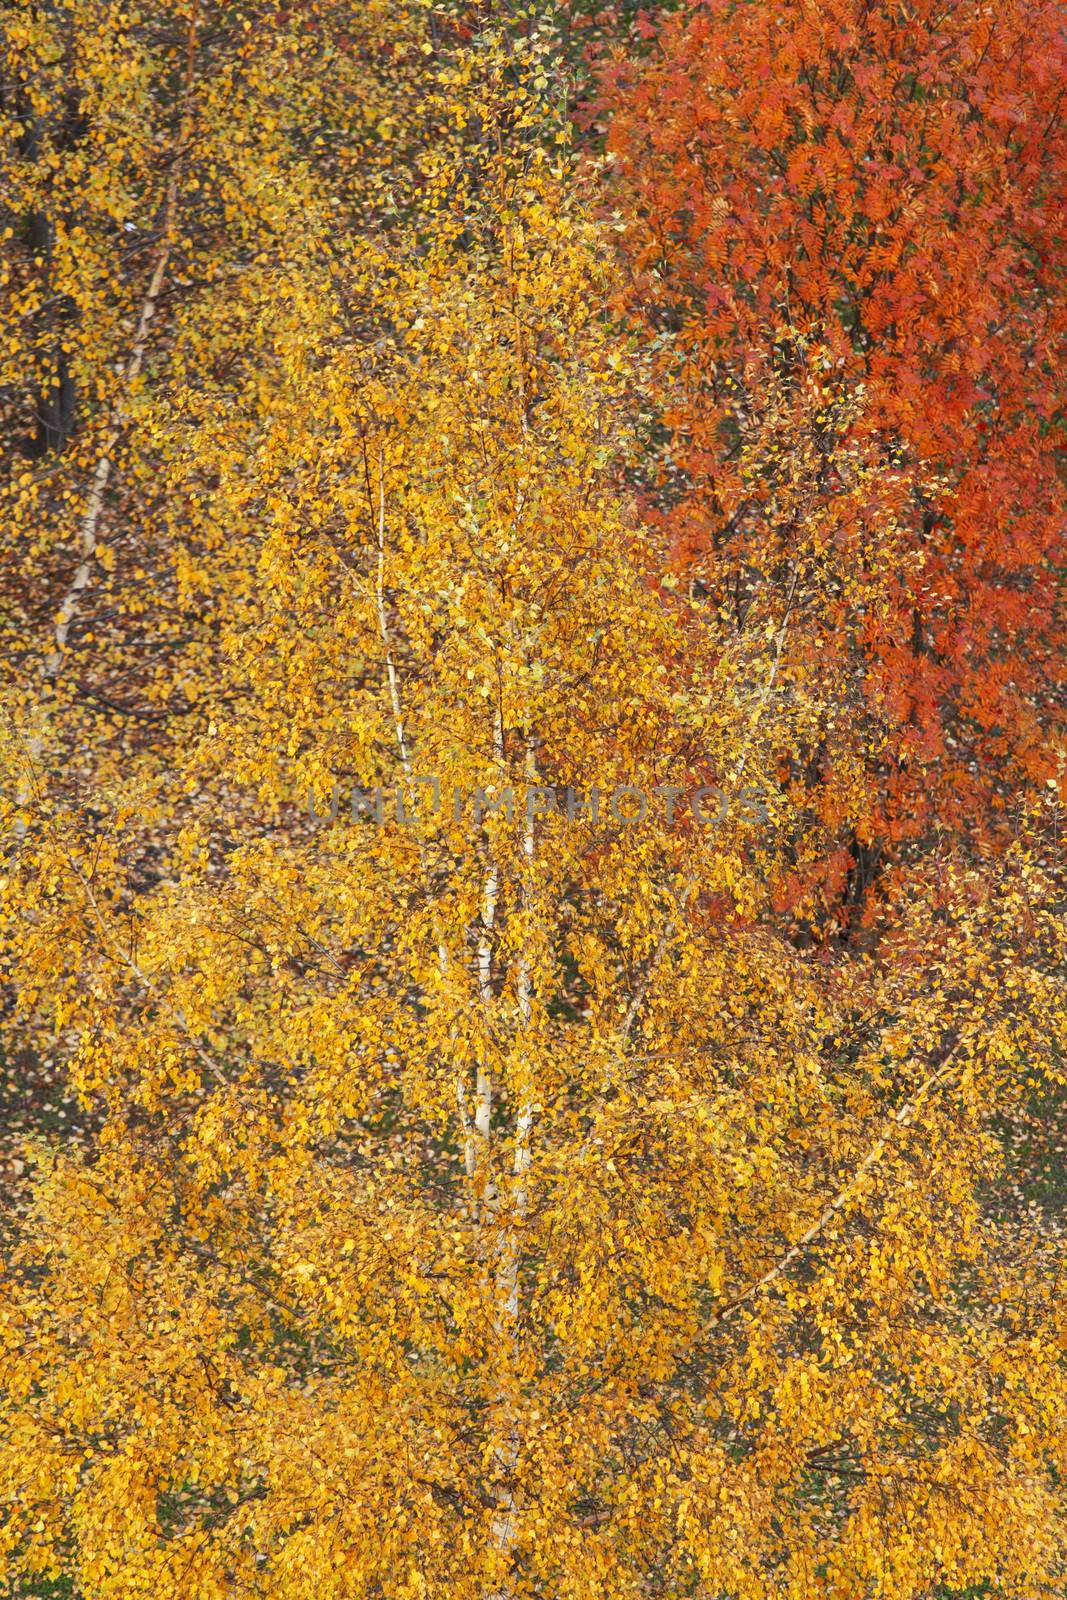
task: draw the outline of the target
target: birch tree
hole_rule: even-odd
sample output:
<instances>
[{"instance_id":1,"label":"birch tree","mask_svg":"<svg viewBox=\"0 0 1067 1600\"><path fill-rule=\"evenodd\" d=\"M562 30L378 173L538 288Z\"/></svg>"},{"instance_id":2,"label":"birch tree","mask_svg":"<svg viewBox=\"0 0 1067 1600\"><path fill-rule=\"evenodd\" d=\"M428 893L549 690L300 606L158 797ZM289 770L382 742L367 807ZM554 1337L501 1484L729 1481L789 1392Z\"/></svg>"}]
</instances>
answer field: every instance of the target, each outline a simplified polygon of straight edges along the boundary
<instances>
[{"instance_id":1,"label":"birch tree","mask_svg":"<svg viewBox=\"0 0 1067 1600\"><path fill-rule=\"evenodd\" d=\"M899 930L878 961L828 963L783 941L764 914L804 823L777 763L784 717L804 718L827 688L800 676L798 649L819 569L801 569L759 643L691 625L687 598L661 581L665 555L618 488L635 441L631 350L605 313L616 286L610 238L555 110L548 51L489 32L427 66L423 92L442 137L371 228L338 228L329 258L296 249L255 304L255 382L178 388L152 414L168 459L170 569L181 609L211 622L211 672L197 681L195 735L60 807L52 774L36 771L3 899L5 972L19 1024L56 1055L95 1123L87 1152L28 1143L31 1182L11 1219L0 1303L2 1570L13 1588L62 1583L83 1597L340 1597L881 1596L912 1600L985 1582L1020 1596L1054 1595L1062 1581L1063 1398L1051 1232L986 1203L1001 1166L994 1117L1061 1076L1063 916L1040 813L1010 856L981 870L947 859L901 886ZM13 772L28 764L13 723L3 752Z\"/></svg>"}]
</instances>

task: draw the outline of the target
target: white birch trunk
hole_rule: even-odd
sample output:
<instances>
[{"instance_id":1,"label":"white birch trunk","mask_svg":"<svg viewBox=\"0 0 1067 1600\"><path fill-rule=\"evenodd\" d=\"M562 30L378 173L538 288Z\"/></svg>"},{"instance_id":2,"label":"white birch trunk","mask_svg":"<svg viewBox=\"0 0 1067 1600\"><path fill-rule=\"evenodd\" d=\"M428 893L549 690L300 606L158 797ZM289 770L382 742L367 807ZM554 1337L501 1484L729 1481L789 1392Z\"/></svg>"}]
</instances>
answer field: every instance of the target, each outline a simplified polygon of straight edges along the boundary
<instances>
[{"instance_id":1,"label":"white birch trunk","mask_svg":"<svg viewBox=\"0 0 1067 1600\"><path fill-rule=\"evenodd\" d=\"M478 979L481 999L488 1018L492 1007L492 938L499 892L499 875L495 861L491 861L484 885L481 927L478 949ZM493 1196L491 1175L488 1170L488 1157L492 1110L492 1081L487 1067L482 1062L477 1071L475 1110L475 1128L487 1184L484 1200L491 1205ZM503 767L503 727L501 711L498 706L494 721L494 752L499 767ZM468 1178L475 1177L476 1159L472 1148L467 1161Z\"/></svg>"},{"instance_id":2,"label":"white birch trunk","mask_svg":"<svg viewBox=\"0 0 1067 1600\"><path fill-rule=\"evenodd\" d=\"M534 1085L531 1076L519 1083L510 1197L510 1213L501 1219L495 1292L496 1300L495 1333L498 1350L504 1362L514 1355L517 1348L520 1301L519 1295L520 1231L528 1210L528 1173L531 1161L531 1141L534 1113ZM510 1556L518 1540L519 1508L513 1482L520 1458L521 1430L519 1418L513 1408L504 1426L502 1441L496 1452L496 1469L508 1484L501 1496L492 1526L494 1545L503 1555ZM517 997L520 1047L528 1046L532 1011L532 980L527 933L517 971ZM523 833L524 868L521 893L523 909L528 915L532 907L535 854L534 817L528 804ZM538 781L533 735L527 739L526 775L529 786ZM511 1600L513 1591L507 1583L494 1600ZM510 1397L502 1396L502 1404L512 1406Z\"/></svg>"},{"instance_id":3,"label":"white birch trunk","mask_svg":"<svg viewBox=\"0 0 1067 1600\"><path fill-rule=\"evenodd\" d=\"M151 321L155 316L172 246L185 147L190 134L190 111L196 48L197 15L195 9L189 25L182 117L165 195L160 249L140 310L132 348L123 376L122 388L114 407L99 458L92 477L86 508L79 527L79 562L54 620L52 644L40 674L46 691L59 680L69 634L82 594L90 583L98 539L98 531L118 443L127 420L125 399L142 371ZM34 769L44 745L43 727L39 726L27 744L28 767L19 786L15 837L19 844L26 832L21 813L30 796Z\"/></svg>"}]
</instances>

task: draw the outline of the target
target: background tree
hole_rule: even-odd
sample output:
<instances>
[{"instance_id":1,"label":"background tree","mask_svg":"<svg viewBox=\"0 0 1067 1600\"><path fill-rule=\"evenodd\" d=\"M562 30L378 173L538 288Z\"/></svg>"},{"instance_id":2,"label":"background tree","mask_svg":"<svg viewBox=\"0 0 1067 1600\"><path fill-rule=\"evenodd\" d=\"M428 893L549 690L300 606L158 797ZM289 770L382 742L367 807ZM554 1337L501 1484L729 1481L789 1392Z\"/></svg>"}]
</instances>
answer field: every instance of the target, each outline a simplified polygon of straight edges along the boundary
<instances>
[{"instance_id":1,"label":"background tree","mask_svg":"<svg viewBox=\"0 0 1067 1600\"><path fill-rule=\"evenodd\" d=\"M826 457L816 488L830 518L839 487L828 454L843 435L909 481L888 531L873 505L860 541L827 553L832 608L819 619L808 673L818 676L826 659L849 657L857 715L887 717L894 732L869 773L866 815L838 835L851 849L854 878L910 837L932 842L935 829L999 832L1019 792L1062 781L1063 402L1055 378L1064 327L1062 13L1057 5L1000 8L919 4L892 11L847 0L821 7L712 0L637 18L630 45L602 58L601 95L590 113L606 136L630 274L625 303L660 351L652 397L663 432L645 503L668 528L676 562L718 608L744 607L754 586L788 590L799 527L775 483L799 437L811 458ZM766 389L790 388L799 429L776 441L776 465L754 482L740 469L744 442L767 434ZM896 570L885 614L839 600L859 566ZM791 755L816 787L827 784L828 749L817 740ZM827 352L824 387L813 394L806 348ZM827 862L833 901L841 897L832 851Z\"/></svg>"}]
</instances>

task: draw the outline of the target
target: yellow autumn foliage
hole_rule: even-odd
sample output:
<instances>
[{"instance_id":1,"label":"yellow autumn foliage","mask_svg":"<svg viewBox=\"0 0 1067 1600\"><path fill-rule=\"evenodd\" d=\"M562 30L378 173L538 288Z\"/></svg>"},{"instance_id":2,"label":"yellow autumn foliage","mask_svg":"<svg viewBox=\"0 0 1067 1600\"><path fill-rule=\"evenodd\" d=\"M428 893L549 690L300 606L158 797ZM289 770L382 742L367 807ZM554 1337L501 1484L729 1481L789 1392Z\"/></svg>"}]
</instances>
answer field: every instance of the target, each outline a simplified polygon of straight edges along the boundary
<instances>
[{"instance_id":1,"label":"yellow autumn foliage","mask_svg":"<svg viewBox=\"0 0 1067 1600\"><path fill-rule=\"evenodd\" d=\"M994 1203L1004 1164L996 1119L1062 1078L1064 918L1039 816L1002 861L944 860L901 881L899 922L876 956L823 961L775 921L775 886L819 827L781 779L780 751L840 702L841 686L812 672L803 639L820 601L819 527L758 650L662 582L662 553L625 494L642 360L611 323L612 237L552 95L550 33L464 32L421 8L157 5L11 8L2 23L8 61L40 116L59 62L73 62L90 130L51 160L57 274L79 393L97 399L68 448L20 468L5 496L12 677L4 696L3 1046L57 1058L84 1113L82 1141L28 1140L7 1223L0 1295L0 1568L11 1591L111 1600L703 1596L717 1600L923 1600L984 1583L1027 1600L1063 1592L1064 1377L1056 1238L1039 1217ZM843 454L837 469L857 500L893 504L890 470ZM41 280L15 261L4 329L37 317ZM141 282L116 250L115 231L137 216ZM11 333L8 384L47 352ZM31 211L46 180L20 156L17 206ZM843 810L859 733L839 712Z\"/></svg>"}]
</instances>

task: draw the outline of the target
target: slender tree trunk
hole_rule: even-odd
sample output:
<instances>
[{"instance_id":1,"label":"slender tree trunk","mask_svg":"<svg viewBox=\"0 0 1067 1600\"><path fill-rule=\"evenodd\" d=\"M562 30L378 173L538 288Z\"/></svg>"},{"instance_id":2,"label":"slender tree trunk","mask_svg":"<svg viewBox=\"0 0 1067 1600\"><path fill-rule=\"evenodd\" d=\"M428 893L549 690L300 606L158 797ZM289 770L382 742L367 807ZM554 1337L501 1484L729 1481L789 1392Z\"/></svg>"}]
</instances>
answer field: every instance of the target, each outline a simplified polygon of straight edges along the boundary
<instances>
[{"instance_id":1,"label":"slender tree trunk","mask_svg":"<svg viewBox=\"0 0 1067 1600\"><path fill-rule=\"evenodd\" d=\"M124 374L123 390L115 406L103 447L94 474L80 532L80 562L56 618L53 649L45 662L45 681L54 681L59 674L68 633L81 594L88 585L96 549L98 527L113 466L114 454L126 421L125 398L140 375L146 351L150 324L155 316L173 242L185 149L190 135L191 98L196 55L197 15L195 9L188 27L182 116L166 189L159 253L140 311L132 349Z\"/></svg>"},{"instance_id":2,"label":"slender tree trunk","mask_svg":"<svg viewBox=\"0 0 1067 1600\"><path fill-rule=\"evenodd\" d=\"M189 21L181 118L165 194L161 241L153 271L141 306L131 352L124 372L122 389L113 408L102 450L92 477L86 507L79 530L79 562L54 620L52 645L44 661L41 676L46 691L55 685L61 674L69 632L83 593L90 583L97 546L98 530L117 446L126 423L126 399L143 368L150 326L157 310L173 240L184 157L191 130L191 110L196 51L198 13L195 9ZM44 728L40 721L27 744L27 766L18 796L19 813L29 801L33 784L33 770L40 758L44 743ZM16 843L20 844L25 834L25 823L19 814L15 826Z\"/></svg>"},{"instance_id":3,"label":"slender tree trunk","mask_svg":"<svg viewBox=\"0 0 1067 1600\"><path fill-rule=\"evenodd\" d=\"M523 1076L515 1086L517 1097L515 1137L508 1211L500 1216L497 1256L495 1337L501 1365L512 1365L517 1354L520 1301L520 1233L528 1211L528 1174L531 1162L534 1109L534 1084L529 1058L532 1011L532 982L529 934L527 930L517 971L518 1039L520 1069ZM496 1450L495 1467L502 1482L497 1511L493 1520L493 1538L497 1549L510 1559L517 1543L520 1509L514 1482L521 1453L521 1425L514 1395L499 1395L501 1410L506 1412L501 1441ZM532 910L535 855L534 816L527 802L523 836L523 875L520 901L528 918ZM526 775L528 786L536 785L538 775L533 735L527 736ZM495 1600L511 1600L513 1591L509 1582Z\"/></svg>"},{"instance_id":4,"label":"slender tree trunk","mask_svg":"<svg viewBox=\"0 0 1067 1600\"><path fill-rule=\"evenodd\" d=\"M494 860L487 873L483 892L482 920L478 948L478 972L480 996L488 1018L492 1008L492 939L499 893L499 872ZM481 1062L477 1072L475 1125L486 1180L491 1186L491 1176L488 1171L488 1156L492 1111L492 1083L488 1068ZM498 766L503 767L503 728L501 712L498 707L494 721L494 751ZM475 1162L472 1151L467 1162L468 1177L475 1176ZM491 1202L491 1192L484 1197Z\"/></svg>"}]
</instances>

